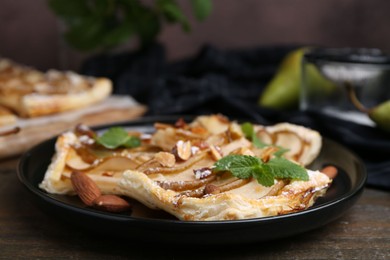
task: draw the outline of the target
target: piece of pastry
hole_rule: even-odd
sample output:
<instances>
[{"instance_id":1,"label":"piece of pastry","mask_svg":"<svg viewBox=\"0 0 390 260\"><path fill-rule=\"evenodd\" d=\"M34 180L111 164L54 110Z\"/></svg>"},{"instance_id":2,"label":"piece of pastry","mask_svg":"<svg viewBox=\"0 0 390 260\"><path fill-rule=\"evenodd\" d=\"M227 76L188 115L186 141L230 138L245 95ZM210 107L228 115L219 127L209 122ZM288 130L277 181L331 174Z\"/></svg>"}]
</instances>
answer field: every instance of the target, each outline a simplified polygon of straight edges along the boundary
<instances>
[{"instance_id":1,"label":"piece of pastry","mask_svg":"<svg viewBox=\"0 0 390 260\"><path fill-rule=\"evenodd\" d=\"M156 132L148 133L129 132L129 136L140 139L140 145L130 148L121 147L116 145L110 148L105 147L98 134L83 126L79 126L73 131L67 132L58 137L56 144L56 152L40 186L44 190L50 193L66 194L70 195L75 194L71 179L73 172L83 173L95 182L102 194L113 194L138 200L148 207L166 211L182 220L220 220L252 218L270 216L303 210L311 206L317 197L325 193L332 180L321 172L308 170L304 168L316 158L321 148L321 137L318 132L296 125L285 123L270 126L250 125L253 135L243 132L243 126L220 115L198 116L191 123L178 120L175 124L155 123ZM218 171L218 163L233 157L254 162L260 164L249 167L264 166L268 174L279 172L284 176L292 176L292 178L272 178L267 185L261 183L256 175L239 176L229 169L229 163L222 171ZM297 167L306 174L306 179L296 179L293 174ZM108 140L113 143L112 135Z\"/></svg>"},{"instance_id":2,"label":"piece of pastry","mask_svg":"<svg viewBox=\"0 0 390 260\"><path fill-rule=\"evenodd\" d=\"M18 116L25 117L34 117L58 113L85 107L98 102L104 99L110 95L112 91L112 84L110 80L105 78L97 78L84 76L70 71L66 71L50 70L46 72L42 72L32 68L18 64L7 59L0 58L0 104L7 107L15 112Z\"/></svg>"}]
</instances>

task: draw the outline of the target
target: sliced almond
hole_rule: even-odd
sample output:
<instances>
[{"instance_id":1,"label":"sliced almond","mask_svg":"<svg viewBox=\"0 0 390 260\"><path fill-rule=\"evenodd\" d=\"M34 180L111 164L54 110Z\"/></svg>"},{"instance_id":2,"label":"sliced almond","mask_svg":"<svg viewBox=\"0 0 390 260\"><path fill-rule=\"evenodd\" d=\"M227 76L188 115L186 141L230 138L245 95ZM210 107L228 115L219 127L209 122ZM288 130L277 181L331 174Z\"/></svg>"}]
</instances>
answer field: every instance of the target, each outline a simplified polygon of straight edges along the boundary
<instances>
[{"instance_id":1,"label":"sliced almond","mask_svg":"<svg viewBox=\"0 0 390 260\"><path fill-rule=\"evenodd\" d=\"M95 208L106 211L116 213L128 211L132 208L130 204L125 200L122 198L116 195L102 195L98 197L98 198L94 200L93 205Z\"/></svg>"},{"instance_id":2,"label":"sliced almond","mask_svg":"<svg viewBox=\"0 0 390 260\"><path fill-rule=\"evenodd\" d=\"M255 156L254 152L247 147L241 147L239 150L239 154L243 155L254 156Z\"/></svg>"},{"instance_id":3,"label":"sliced almond","mask_svg":"<svg viewBox=\"0 0 390 260\"><path fill-rule=\"evenodd\" d=\"M232 151L231 154L241 155L256 156L256 155L250 148L246 147L241 147L237 148L238 149Z\"/></svg>"},{"instance_id":4,"label":"sliced almond","mask_svg":"<svg viewBox=\"0 0 390 260\"><path fill-rule=\"evenodd\" d=\"M88 206L92 206L97 198L101 196L101 192L99 188L93 180L88 176L85 173L77 171L73 171L70 177L72 185L74 190L82 201Z\"/></svg>"},{"instance_id":5,"label":"sliced almond","mask_svg":"<svg viewBox=\"0 0 390 260\"><path fill-rule=\"evenodd\" d=\"M155 154L154 157L157 162L161 164L161 166L168 167L172 167L175 165L176 161L175 157L172 153L166 152L159 152Z\"/></svg>"},{"instance_id":6,"label":"sliced almond","mask_svg":"<svg viewBox=\"0 0 390 260\"><path fill-rule=\"evenodd\" d=\"M243 133L240 126L236 123L233 123L229 125L227 132L227 134L231 140L236 140L242 137L243 137Z\"/></svg>"},{"instance_id":7,"label":"sliced almond","mask_svg":"<svg viewBox=\"0 0 390 260\"><path fill-rule=\"evenodd\" d=\"M223 156L222 152L219 146L211 145L210 146L210 153L212 158L216 161L220 160Z\"/></svg>"},{"instance_id":8,"label":"sliced almond","mask_svg":"<svg viewBox=\"0 0 390 260\"><path fill-rule=\"evenodd\" d=\"M180 159L184 161L188 160L191 157L192 153L191 146L192 148L191 141L185 141L179 140L174 147L172 152Z\"/></svg>"}]
</instances>

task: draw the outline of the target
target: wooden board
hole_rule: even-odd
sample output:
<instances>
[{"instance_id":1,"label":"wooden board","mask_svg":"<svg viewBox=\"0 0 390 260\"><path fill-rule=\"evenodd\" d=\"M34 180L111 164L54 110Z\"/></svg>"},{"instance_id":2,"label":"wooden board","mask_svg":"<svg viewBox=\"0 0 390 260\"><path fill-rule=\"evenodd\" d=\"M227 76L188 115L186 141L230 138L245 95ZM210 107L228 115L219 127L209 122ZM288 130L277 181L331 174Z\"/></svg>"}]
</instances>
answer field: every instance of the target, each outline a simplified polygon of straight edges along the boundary
<instances>
[{"instance_id":1,"label":"wooden board","mask_svg":"<svg viewBox=\"0 0 390 260\"><path fill-rule=\"evenodd\" d=\"M111 97L102 103L83 109L51 116L29 119L20 119L15 126L21 129L16 133L0 137L0 159L16 156L21 154L37 144L72 128L80 123L90 126L94 126L132 120L142 116L146 111L146 107L139 104L129 97L119 97ZM3 128L0 132L8 131L11 127Z\"/></svg>"}]
</instances>

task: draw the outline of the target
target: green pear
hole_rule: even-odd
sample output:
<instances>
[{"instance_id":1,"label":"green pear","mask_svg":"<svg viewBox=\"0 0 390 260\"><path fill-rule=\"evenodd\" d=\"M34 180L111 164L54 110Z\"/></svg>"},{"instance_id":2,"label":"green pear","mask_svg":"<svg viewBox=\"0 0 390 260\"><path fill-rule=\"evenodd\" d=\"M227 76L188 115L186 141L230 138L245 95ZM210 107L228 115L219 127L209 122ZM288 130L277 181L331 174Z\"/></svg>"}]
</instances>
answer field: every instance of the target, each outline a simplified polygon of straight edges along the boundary
<instances>
[{"instance_id":1,"label":"green pear","mask_svg":"<svg viewBox=\"0 0 390 260\"><path fill-rule=\"evenodd\" d=\"M345 82L344 85L348 94L349 99L354 106L360 111L368 115L371 120L375 123L377 127L385 131L390 132L390 100L388 100L374 107L368 108L363 105L357 97L355 91L353 87L349 82Z\"/></svg>"},{"instance_id":2,"label":"green pear","mask_svg":"<svg viewBox=\"0 0 390 260\"><path fill-rule=\"evenodd\" d=\"M266 86L259 99L258 104L265 107L277 109L291 108L297 106L299 97L299 91L301 79L301 62L304 51L304 49L298 49L287 54L287 55L282 61L276 73L269 83Z\"/></svg>"},{"instance_id":3,"label":"green pear","mask_svg":"<svg viewBox=\"0 0 390 260\"><path fill-rule=\"evenodd\" d=\"M385 131L390 132L390 100L387 101L375 107L368 110L368 114L371 119L375 122L378 127L379 128Z\"/></svg>"},{"instance_id":4,"label":"green pear","mask_svg":"<svg viewBox=\"0 0 390 260\"><path fill-rule=\"evenodd\" d=\"M299 48L287 54L286 56L282 61L274 76L265 87L258 101L258 105L265 107L276 109L285 109L298 108L300 96L300 91L302 83L302 78L301 74L302 66L302 59L305 52L308 48ZM324 92L328 92L335 88L334 83L323 77L316 67L312 64L306 64L306 69L308 84L312 87L327 90Z\"/></svg>"}]
</instances>

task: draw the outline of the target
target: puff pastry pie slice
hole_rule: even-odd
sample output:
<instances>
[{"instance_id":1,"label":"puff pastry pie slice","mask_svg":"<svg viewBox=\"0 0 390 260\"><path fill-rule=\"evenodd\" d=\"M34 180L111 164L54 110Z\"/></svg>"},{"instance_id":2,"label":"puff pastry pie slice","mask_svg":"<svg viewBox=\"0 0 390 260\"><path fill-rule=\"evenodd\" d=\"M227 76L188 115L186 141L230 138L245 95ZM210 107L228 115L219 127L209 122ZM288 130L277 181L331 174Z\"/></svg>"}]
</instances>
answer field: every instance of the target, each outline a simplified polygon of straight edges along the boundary
<instances>
[{"instance_id":1,"label":"puff pastry pie slice","mask_svg":"<svg viewBox=\"0 0 390 260\"><path fill-rule=\"evenodd\" d=\"M13 113L8 108L1 106L0 107L0 127L7 126L11 126L16 124L17 120L17 116Z\"/></svg>"},{"instance_id":2,"label":"puff pastry pie slice","mask_svg":"<svg viewBox=\"0 0 390 260\"><path fill-rule=\"evenodd\" d=\"M200 116L189 123L179 120L174 124L155 123L156 131L148 136L138 133L130 133L141 138L141 146L134 148L126 148L107 149L96 144L96 134L84 127L79 127L60 136L56 143L56 152L42 182L40 187L50 193L75 194L70 179L73 171L82 171L96 183L104 194L113 194L136 199L150 208L163 210L183 220L217 220L240 219L270 216L303 210L312 205L317 197L324 194L332 181L326 175L318 171L306 170L309 177L307 181L277 179L272 186L263 186L254 178L239 179L228 172L215 172L213 169L215 162L229 155L245 155L270 160L281 147L289 150L283 156L297 164L305 166L312 162L318 155L321 147L321 137L317 132L300 126L284 123L271 126L254 125L253 128L257 138L268 144L263 147L256 146L243 132L239 124L220 115Z\"/></svg>"},{"instance_id":3,"label":"puff pastry pie slice","mask_svg":"<svg viewBox=\"0 0 390 260\"><path fill-rule=\"evenodd\" d=\"M26 66L23 66L7 59L0 58L0 104L9 108L22 117L33 117L63 112L88 106L104 99L110 95L112 91L112 84L110 80L105 78L96 78L83 76L71 71L64 71L50 70L46 72L42 72Z\"/></svg>"}]
</instances>

